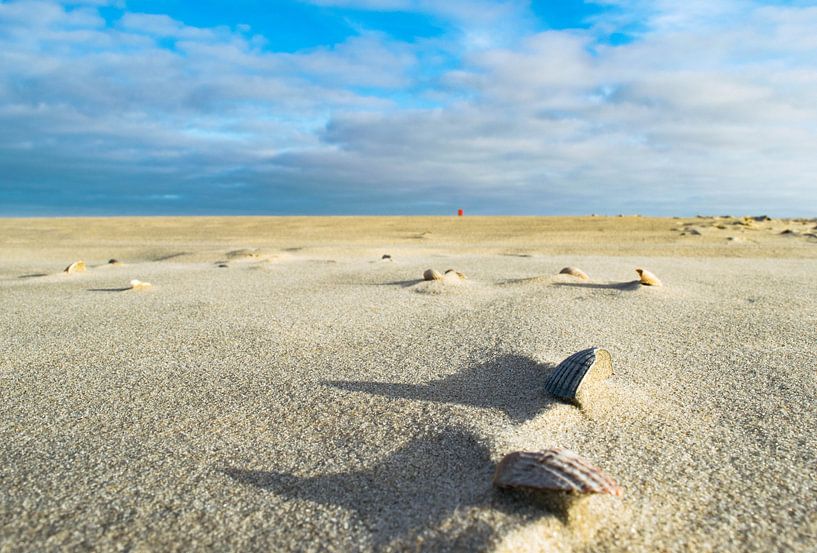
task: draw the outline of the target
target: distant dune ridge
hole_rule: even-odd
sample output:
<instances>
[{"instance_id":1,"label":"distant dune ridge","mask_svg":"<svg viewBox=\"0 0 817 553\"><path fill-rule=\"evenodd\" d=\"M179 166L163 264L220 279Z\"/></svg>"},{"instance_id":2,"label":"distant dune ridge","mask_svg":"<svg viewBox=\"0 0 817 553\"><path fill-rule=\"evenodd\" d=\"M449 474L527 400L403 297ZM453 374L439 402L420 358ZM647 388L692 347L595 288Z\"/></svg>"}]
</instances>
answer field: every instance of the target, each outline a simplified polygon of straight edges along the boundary
<instances>
[{"instance_id":1,"label":"distant dune ridge","mask_svg":"<svg viewBox=\"0 0 817 553\"><path fill-rule=\"evenodd\" d=\"M814 514L817 406L817 241L812 236L817 221L735 216L668 219L642 217L453 217L0 219L0 481L0 550L172 550L191 547L248 551L808 551L817 549L817 519ZM573 487L604 492L563 500L559 474ZM504 457L519 463L500 487L492 485Z\"/></svg>"}]
</instances>

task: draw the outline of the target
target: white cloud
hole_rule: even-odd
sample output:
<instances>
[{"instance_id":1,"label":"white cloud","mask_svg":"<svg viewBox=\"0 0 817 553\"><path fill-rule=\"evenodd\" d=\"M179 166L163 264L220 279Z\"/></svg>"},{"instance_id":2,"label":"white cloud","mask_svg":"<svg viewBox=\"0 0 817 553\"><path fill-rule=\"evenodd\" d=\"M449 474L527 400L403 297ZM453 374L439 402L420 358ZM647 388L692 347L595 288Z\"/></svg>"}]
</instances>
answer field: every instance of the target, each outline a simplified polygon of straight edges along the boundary
<instances>
[{"instance_id":1,"label":"white cloud","mask_svg":"<svg viewBox=\"0 0 817 553\"><path fill-rule=\"evenodd\" d=\"M266 51L242 29L192 27L167 16L129 13L109 28L90 5L70 10L56 2L0 2L0 159L8 179L0 185L0 197L20 186L45 187L58 181L93 198L113 194L117 182L149 181L146 197L178 196L219 206L247 204L302 210L324 203L342 211L382 210L402 205L444 209L467 198L473 211L552 212L623 212L765 211L806 214L817 204L817 51L816 8L715 1L686 3L621 0L589 30L533 32L524 24L513 40L490 38L474 48L472 29L485 32L493 21L497 35L530 16L520 3L435 3L407 0L320 2L371 9L415 10L450 19L458 29L441 38L403 43L369 30L342 43L295 53ZM634 41L616 47L597 40L602 34L638 23ZM423 61L459 55L455 68L429 70ZM173 50L160 45L167 37L175 41ZM483 12L466 25L472 9ZM234 195L237 181L244 196Z\"/></svg>"}]
</instances>

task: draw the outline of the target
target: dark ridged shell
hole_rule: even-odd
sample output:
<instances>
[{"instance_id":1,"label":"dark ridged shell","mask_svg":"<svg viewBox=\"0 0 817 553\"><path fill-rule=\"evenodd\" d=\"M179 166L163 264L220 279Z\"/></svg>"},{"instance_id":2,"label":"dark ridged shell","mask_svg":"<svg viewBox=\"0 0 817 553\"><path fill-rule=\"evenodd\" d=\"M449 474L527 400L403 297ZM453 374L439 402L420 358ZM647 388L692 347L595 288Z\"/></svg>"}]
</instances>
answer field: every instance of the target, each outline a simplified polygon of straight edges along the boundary
<instances>
[{"instance_id":1,"label":"dark ridged shell","mask_svg":"<svg viewBox=\"0 0 817 553\"><path fill-rule=\"evenodd\" d=\"M506 455L497 467L493 482L495 486L506 488L517 488L537 491L560 492L575 494L607 494L620 497L623 493L622 488L607 474L572 451L560 448L555 448L540 452L516 452Z\"/></svg>"},{"instance_id":2,"label":"dark ridged shell","mask_svg":"<svg viewBox=\"0 0 817 553\"><path fill-rule=\"evenodd\" d=\"M549 376L545 384L546 390L555 397L572 401L576 399L578 390L583 381L594 371L599 379L606 378L613 374L612 365L612 357L608 351L600 348L592 347L573 354L559 364Z\"/></svg>"}]
</instances>

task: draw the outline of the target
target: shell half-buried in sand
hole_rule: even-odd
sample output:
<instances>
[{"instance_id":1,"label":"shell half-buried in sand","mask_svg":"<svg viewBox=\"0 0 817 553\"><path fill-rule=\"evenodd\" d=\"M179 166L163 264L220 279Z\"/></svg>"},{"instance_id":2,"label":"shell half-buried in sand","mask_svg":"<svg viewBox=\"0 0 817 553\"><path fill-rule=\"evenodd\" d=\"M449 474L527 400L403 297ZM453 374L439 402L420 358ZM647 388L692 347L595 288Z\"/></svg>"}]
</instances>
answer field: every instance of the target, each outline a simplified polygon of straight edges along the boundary
<instances>
[{"instance_id":1,"label":"shell half-buried in sand","mask_svg":"<svg viewBox=\"0 0 817 553\"><path fill-rule=\"evenodd\" d=\"M582 280L589 280L589 275L580 269L575 267L565 267L560 270L559 274L564 274L572 276L578 278Z\"/></svg>"},{"instance_id":2,"label":"shell half-buried in sand","mask_svg":"<svg viewBox=\"0 0 817 553\"><path fill-rule=\"evenodd\" d=\"M607 474L571 450L560 448L554 448L539 452L514 452L505 456L497 467L493 481L494 485L498 487L533 491L563 493L579 495L594 494L606 494L619 497L623 494L623 489Z\"/></svg>"},{"instance_id":3,"label":"shell half-buried in sand","mask_svg":"<svg viewBox=\"0 0 817 553\"><path fill-rule=\"evenodd\" d=\"M639 276L640 284L648 286L662 286L662 282L658 278L658 277L651 272L645 269L637 268L636 271Z\"/></svg>"},{"instance_id":4,"label":"shell half-buried in sand","mask_svg":"<svg viewBox=\"0 0 817 553\"><path fill-rule=\"evenodd\" d=\"M454 269L449 269L445 271L445 275L443 276L450 278L455 278L461 280L466 280L467 278L465 274L461 272L453 270Z\"/></svg>"},{"instance_id":5,"label":"shell half-buried in sand","mask_svg":"<svg viewBox=\"0 0 817 553\"><path fill-rule=\"evenodd\" d=\"M433 269L428 269L423 273L423 277L425 281L437 280L443 280L444 277L442 273Z\"/></svg>"},{"instance_id":6,"label":"shell half-buried in sand","mask_svg":"<svg viewBox=\"0 0 817 553\"><path fill-rule=\"evenodd\" d=\"M134 290L144 290L151 287L151 283L145 282L136 279L130 280L130 288Z\"/></svg>"},{"instance_id":7,"label":"shell half-buried in sand","mask_svg":"<svg viewBox=\"0 0 817 553\"><path fill-rule=\"evenodd\" d=\"M67 274L71 274L81 272L86 272L86 265L83 260L79 260L70 264L70 265L63 270Z\"/></svg>"},{"instance_id":8,"label":"shell half-buried in sand","mask_svg":"<svg viewBox=\"0 0 817 553\"><path fill-rule=\"evenodd\" d=\"M552 395L561 399L577 402L583 389L592 382L603 380L613 375L612 356L607 350L595 347L591 347L573 354L561 362L548 377L545 383L545 389Z\"/></svg>"}]
</instances>

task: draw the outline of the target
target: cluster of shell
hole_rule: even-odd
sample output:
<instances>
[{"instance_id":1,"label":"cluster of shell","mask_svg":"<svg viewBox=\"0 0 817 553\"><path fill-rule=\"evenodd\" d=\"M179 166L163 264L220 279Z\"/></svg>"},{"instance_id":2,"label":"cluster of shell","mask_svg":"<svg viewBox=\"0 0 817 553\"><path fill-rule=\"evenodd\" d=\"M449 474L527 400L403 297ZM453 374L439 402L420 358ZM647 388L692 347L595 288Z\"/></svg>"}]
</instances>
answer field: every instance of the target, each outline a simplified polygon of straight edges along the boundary
<instances>
[{"instance_id":1,"label":"cluster of shell","mask_svg":"<svg viewBox=\"0 0 817 553\"><path fill-rule=\"evenodd\" d=\"M540 492L576 495L605 494L620 497L624 492L614 479L574 452L560 447L538 452L517 451L506 455L497 466L493 482L496 487ZM613 374L612 357L608 350L592 347L572 354L560 363L549 376L545 384L546 390L555 397L577 403L583 387L591 381L604 380Z\"/></svg>"},{"instance_id":2,"label":"cluster of shell","mask_svg":"<svg viewBox=\"0 0 817 553\"><path fill-rule=\"evenodd\" d=\"M644 285L649 286L662 286L660 279L650 271L640 268L636 268L635 270L639 277L639 282ZM588 274L582 270L576 267L568 266L560 270L558 274L563 274L575 277L581 280L589 280L590 278Z\"/></svg>"},{"instance_id":3,"label":"cluster of shell","mask_svg":"<svg viewBox=\"0 0 817 553\"><path fill-rule=\"evenodd\" d=\"M464 273L451 269L446 270L444 274L434 269L429 268L423 274L423 279L427 281L442 281L447 279L451 279L457 281L463 281L467 279L466 275Z\"/></svg>"},{"instance_id":4,"label":"cluster of shell","mask_svg":"<svg viewBox=\"0 0 817 553\"><path fill-rule=\"evenodd\" d=\"M87 271L87 267L84 261L79 260L72 263L64 269L64 273L69 274L73 274ZM141 281L137 279L134 279L129 282L129 289L136 290L144 290L151 287L151 283ZM109 265L116 266L120 266L124 264L120 261L112 258L108 262Z\"/></svg>"}]
</instances>

